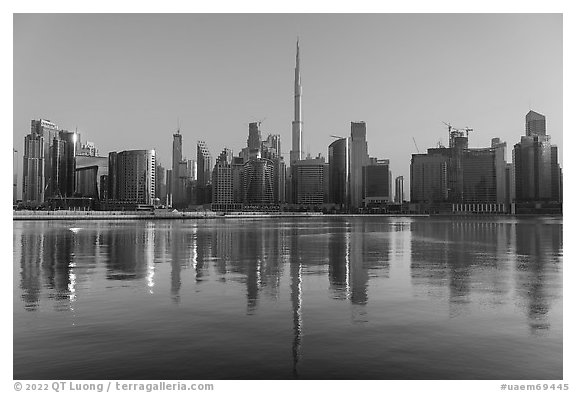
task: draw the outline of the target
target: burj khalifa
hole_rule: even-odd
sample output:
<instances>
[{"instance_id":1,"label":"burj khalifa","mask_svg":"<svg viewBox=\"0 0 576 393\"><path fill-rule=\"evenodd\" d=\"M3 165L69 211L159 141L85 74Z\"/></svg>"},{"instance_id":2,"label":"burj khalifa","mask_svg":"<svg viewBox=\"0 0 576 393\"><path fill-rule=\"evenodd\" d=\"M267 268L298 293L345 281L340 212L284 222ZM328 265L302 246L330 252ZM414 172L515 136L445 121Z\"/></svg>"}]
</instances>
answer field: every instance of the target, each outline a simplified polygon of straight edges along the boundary
<instances>
[{"instance_id":1,"label":"burj khalifa","mask_svg":"<svg viewBox=\"0 0 576 393\"><path fill-rule=\"evenodd\" d=\"M295 73L294 90L294 119L292 122L292 149L290 153L290 163L291 167L296 161L302 160L302 132L301 109L301 98L302 90L300 76L300 63L299 44L299 40L297 40Z\"/></svg>"}]
</instances>

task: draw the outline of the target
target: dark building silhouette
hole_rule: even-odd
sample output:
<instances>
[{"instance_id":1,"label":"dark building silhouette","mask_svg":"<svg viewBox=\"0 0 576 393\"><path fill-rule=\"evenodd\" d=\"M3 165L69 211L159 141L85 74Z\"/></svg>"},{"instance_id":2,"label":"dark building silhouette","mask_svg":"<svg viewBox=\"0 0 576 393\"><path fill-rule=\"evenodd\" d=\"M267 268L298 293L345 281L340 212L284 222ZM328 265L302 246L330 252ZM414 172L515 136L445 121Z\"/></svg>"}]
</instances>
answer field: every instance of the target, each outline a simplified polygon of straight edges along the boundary
<instances>
[{"instance_id":1,"label":"dark building silhouette","mask_svg":"<svg viewBox=\"0 0 576 393\"><path fill-rule=\"evenodd\" d=\"M481 211L505 211L506 192L506 144L495 138L490 148L468 148L467 137L459 134L452 134L449 148L442 147L428 149L427 154L413 154L411 164L411 180L410 184L411 202L426 204L454 204L455 209L477 209Z\"/></svg>"},{"instance_id":2,"label":"dark building silhouette","mask_svg":"<svg viewBox=\"0 0 576 393\"><path fill-rule=\"evenodd\" d=\"M44 202L45 177L44 174L45 168L44 137L38 134L31 133L25 137L24 145L23 166L23 178L22 199L24 203L31 203L38 204Z\"/></svg>"},{"instance_id":3,"label":"dark building silhouette","mask_svg":"<svg viewBox=\"0 0 576 393\"><path fill-rule=\"evenodd\" d=\"M104 194L107 182L102 180L108 177L108 170L109 158L106 157L90 156L85 155L76 157L75 182L75 196L98 199L107 199Z\"/></svg>"},{"instance_id":4,"label":"dark building silhouette","mask_svg":"<svg viewBox=\"0 0 576 393\"><path fill-rule=\"evenodd\" d=\"M51 146L51 152L52 164L51 168L52 172L49 189L52 190L52 197L69 197L73 196L75 189L75 158L77 149L80 144L79 135L75 132L61 130L57 138L55 138Z\"/></svg>"},{"instance_id":5,"label":"dark building silhouette","mask_svg":"<svg viewBox=\"0 0 576 393\"><path fill-rule=\"evenodd\" d=\"M398 176L395 180L395 196L394 201L397 203L402 203L404 200L404 177L402 176Z\"/></svg>"},{"instance_id":6,"label":"dark building silhouette","mask_svg":"<svg viewBox=\"0 0 576 393\"><path fill-rule=\"evenodd\" d=\"M350 202L350 161L349 138L340 138L329 145L329 151L328 155L329 161L329 190L330 202L340 205L343 208L347 208Z\"/></svg>"},{"instance_id":7,"label":"dark building silhouette","mask_svg":"<svg viewBox=\"0 0 576 393\"><path fill-rule=\"evenodd\" d=\"M44 119L31 121L31 133L25 137L25 147L23 159L23 202L30 204L40 204L50 199L68 197L73 197L75 190L75 156L80 147L80 135L74 131L60 130L56 124Z\"/></svg>"},{"instance_id":8,"label":"dark building silhouette","mask_svg":"<svg viewBox=\"0 0 576 393\"><path fill-rule=\"evenodd\" d=\"M352 208L358 208L362 206L363 202L363 167L369 164L369 160L366 136L366 122L351 122L350 153L350 204Z\"/></svg>"},{"instance_id":9,"label":"dark building silhouette","mask_svg":"<svg viewBox=\"0 0 576 393\"><path fill-rule=\"evenodd\" d=\"M43 119L31 120L31 130L30 134L34 134L43 137L43 149L39 151L42 155L43 161L43 172L44 180L42 181L43 185L43 191L44 195L42 201L54 195L54 190L52 189L53 183L51 180L52 176L52 167L53 163L51 147L55 139L58 140L59 132L59 127L49 120ZM31 182L42 183L38 180L31 180Z\"/></svg>"},{"instance_id":10,"label":"dark building silhouette","mask_svg":"<svg viewBox=\"0 0 576 393\"><path fill-rule=\"evenodd\" d=\"M172 159L171 181L170 183L171 187L168 191L171 197L170 204L175 207L181 207L184 202L184 195L185 193L183 185L180 179L180 164L182 160L182 136L179 129L173 136Z\"/></svg>"},{"instance_id":11,"label":"dark building silhouette","mask_svg":"<svg viewBox=\"0 0 576 393\"><path fill-rule=\"evenodd\" d=\"M375 158L370 158L369 162L362 170L363 177L362 181L363 187L363 202L364 206L382 205L387 203L392 202L392 176L390 170L390 164L388 159L379 160Z\"/></svg>"},{"instance_id":12,"label":"dark building silhouette","mask_svg":"<svg viewBox=\"0 0 576 393\"><path fill-rule=\"evenodd\" d=\"M530 110L526 116L526 135L521 137L521 141L514 146L513 155L513 160L515 180L515 201L520 202L551 201L558 202L562 200L561 190L562 174L558 161L558 153L557 146L551 144L551 138L546 132L545 116Z\"/></svg>"}]
</instances>

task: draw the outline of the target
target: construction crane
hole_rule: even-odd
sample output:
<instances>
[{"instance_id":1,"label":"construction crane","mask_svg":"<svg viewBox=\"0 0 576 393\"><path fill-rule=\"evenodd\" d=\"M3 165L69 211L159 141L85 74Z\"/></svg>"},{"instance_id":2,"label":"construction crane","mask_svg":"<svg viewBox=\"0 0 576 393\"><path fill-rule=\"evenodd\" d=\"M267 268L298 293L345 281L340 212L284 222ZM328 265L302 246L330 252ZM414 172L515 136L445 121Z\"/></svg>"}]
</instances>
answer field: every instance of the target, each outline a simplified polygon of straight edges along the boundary
<instances>
[{"instance_id":1,"label":"construction crane","mask_svg":"<svg viewBox=\"0 0 576 393\"><path fill-rule=\"evenodd\" d=\"M448 136L449 146L452 147L452 142L453 138L457 137L461 137L464 136L464 131L466 134L466 138L468 138L469 134L469 132L473 131L473 129L468 127L462 128L458 128L454 127L449 123L443 122L448 128Z\"/></svg>"},{"instance_id":2,"label":"construction crane","mask_svg":"<svg viewBox=\"0 0 576 393\"><path fill-rule=\"evenodd\" d=\"M473 129L468 127L466 127L462 130L466 132L466 137L468 137L468 133L472 131L473 131Z\"/></svg>"},{"instance_id":3,"label":"construction crane","mask_svg":"<svg viewBox=\"0 0 576 393\"><path fill-rule=\"evenodd\" d=\"M412 137L414 144L418 153L419 155L420 153L420 152L414 137Z\"/></svg>"}]
</instances>

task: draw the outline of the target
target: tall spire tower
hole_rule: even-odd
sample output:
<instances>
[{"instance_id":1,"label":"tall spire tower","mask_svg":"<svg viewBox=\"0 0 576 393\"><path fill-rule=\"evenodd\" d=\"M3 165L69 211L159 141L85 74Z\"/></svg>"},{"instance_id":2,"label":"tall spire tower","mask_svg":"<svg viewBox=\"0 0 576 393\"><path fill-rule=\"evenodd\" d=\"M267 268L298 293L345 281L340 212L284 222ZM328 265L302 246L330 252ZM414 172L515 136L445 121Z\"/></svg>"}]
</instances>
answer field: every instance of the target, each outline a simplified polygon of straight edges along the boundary
<instances>
[{"instance_id":1,"label":"tall spire tower","mask_svg":"<svg viewBox=\"0 0 576 393\"><path fill-rule=\"evenodd\" d=\"M302 132L301 109L301 96L302 90L300 76L300 66L299 43L299 38L297 42L295 74L294 91L294 119L292 123L292 149L290 153L290 164L292 165L297 161L302 160Z\"/></svg>"}]
</instances>

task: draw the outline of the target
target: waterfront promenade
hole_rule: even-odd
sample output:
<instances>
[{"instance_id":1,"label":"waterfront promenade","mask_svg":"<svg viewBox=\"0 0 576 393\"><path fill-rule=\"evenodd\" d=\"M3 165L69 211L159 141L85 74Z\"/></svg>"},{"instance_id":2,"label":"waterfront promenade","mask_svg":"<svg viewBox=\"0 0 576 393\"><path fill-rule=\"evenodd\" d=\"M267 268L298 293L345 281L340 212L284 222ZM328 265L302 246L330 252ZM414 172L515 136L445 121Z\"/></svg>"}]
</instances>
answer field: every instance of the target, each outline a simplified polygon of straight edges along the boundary
<instances>
[{"instance_id":1,"label":"waterfront promenade","mask_svg":"<svg viewBox=\"0 0 576 393\"><path fill-rule=\"evenodd\" d=\"M36 220L144 220L167 219L204 219L227 218L241 218L245 219L256 218L272 218L283 217L288 218L321 217L326 216L335 217L339 216L352 217L366 217L366 214L333 214L325 215L320 212L228 212L198 211L190 212L162 211L158 210L154 211L76 211L61 210L57 211L13 211L13 221ZM372 214L368 216L404 217L428 217L428 214Z\"/></svg>"},{"instance_id":2,"label":"waterfront promenade","mask_svg":"<svg viewBox=\"0 0 576 393\"><path fill-rule=\"evenodd\" d=\"M250 218L273 217L299 217L322 216L322 213L308 212L290 212L276 213L254 212L232 212L228 213L207 211L180 212L174 211L79 211L57 210L59 211L13 211L13 220L124 220L128 219L132 220L143 219L141 220L160 219L205 219L222 218L226 217L231 218Z\"/></svg>"}]
</instances>

